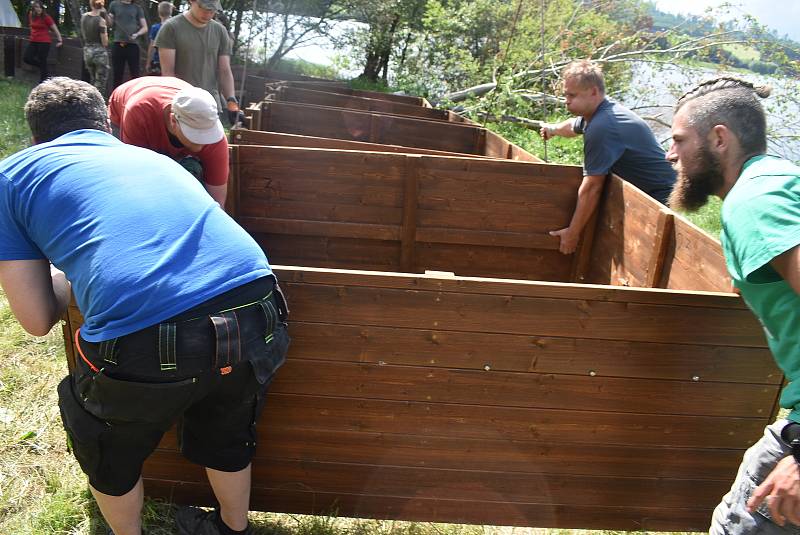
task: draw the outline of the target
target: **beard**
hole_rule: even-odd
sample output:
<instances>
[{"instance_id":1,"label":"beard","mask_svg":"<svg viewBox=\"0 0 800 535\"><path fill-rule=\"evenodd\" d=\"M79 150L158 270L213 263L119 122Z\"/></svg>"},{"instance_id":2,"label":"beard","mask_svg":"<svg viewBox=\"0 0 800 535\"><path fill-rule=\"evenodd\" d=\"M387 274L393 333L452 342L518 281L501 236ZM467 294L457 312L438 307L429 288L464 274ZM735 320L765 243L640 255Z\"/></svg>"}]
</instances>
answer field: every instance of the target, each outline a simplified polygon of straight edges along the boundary
<instances>
[{"instance_id":1,"label":"beard","mask_svg":"<svg viewBox=\"0 0 800 535\"><path fill-rule=\"evenodd\" d=\"M721 190L724 184L723 172L719 157L712 153L707 146L701 146L693 160L681 165L678 174L677 180L671 193L668 202L669 208L684 210L692 212L698 210L708 202L708 198Z\"/></svg>"}]
</instances>

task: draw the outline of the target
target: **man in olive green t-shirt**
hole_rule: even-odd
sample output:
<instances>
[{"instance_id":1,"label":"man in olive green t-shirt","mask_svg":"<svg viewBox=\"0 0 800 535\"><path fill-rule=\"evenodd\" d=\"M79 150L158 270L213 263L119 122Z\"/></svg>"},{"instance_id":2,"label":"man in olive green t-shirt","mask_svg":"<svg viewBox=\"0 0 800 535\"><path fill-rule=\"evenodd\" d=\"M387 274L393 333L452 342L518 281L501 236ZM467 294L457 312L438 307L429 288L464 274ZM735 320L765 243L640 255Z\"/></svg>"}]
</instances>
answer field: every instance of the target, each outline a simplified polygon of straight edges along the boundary
<instances>
[{"instance_id":1,"label":"man in olive green t-shirt","mask_svg":"<svg viewBox=\"0 0 800 535\"><path fill-rule=\"evenodd\" d=\"M220 0L190 0L190 8L185 12L169 19L162 26L156 38L155 45L159 51L162 75L180 78L195 86L203 88L220 100L220 89L230 117L234 120L239 111L238 101L235 95L234 82L230 61L232 44L224 26L213 19L216 12L221 10Z\"/></svg>"},{"instance_id":2,"label":"man in olive green t-shirt","mask_svg":"<svg viewBox=\"0 0 800 535\"><path fill-rule=\"evenodd\" d=\"M678 170L678 179L669 200L670 207L694 210L705 204L711 194L722 198L722 244L729 274L744 300L761 322L774 359L787 377L780 399L780 406L791 410L787 418L780 418L766 428L761 439L746 452L733 485L713 512L709 535L783 535L800 533L800 168L787 160L767 155L766 118L758 97L765 98L771 90L730 76L705 81L678 100L672 126L672 146L667 156Z\"/></svg>"}]
</instances>

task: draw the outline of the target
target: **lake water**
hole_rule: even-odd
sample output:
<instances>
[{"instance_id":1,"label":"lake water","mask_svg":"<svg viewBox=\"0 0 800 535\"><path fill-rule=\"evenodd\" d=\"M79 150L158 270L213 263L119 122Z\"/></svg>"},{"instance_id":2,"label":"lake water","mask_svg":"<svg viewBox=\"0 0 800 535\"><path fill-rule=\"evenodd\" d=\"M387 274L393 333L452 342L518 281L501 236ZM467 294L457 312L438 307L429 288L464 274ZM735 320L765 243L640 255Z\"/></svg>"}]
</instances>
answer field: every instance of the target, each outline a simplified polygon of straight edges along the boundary
<instances>
[{"instance_id":1,"label":"lake water","mask_svg":"<svg viewBox=\"0 0 800 535\"><path fill-rule=\"evenodd\" d=\"M656 134L657 139L667 145L670 137L669 128L659 122L671 123L674 104L682 94L704 80L725 74L741 77L757 85L767 84L772 86L773 90L770 97L761 101L767 114L769 152L800 163L800 80L793 78L760 75L752 73L745 74L701 68L680 67L672 65L655 65L641 62L634 65L632 83L625 93L614 97L648 121ZM647 118L658 117L658 121Z\"/></svg>"}]
</instances>

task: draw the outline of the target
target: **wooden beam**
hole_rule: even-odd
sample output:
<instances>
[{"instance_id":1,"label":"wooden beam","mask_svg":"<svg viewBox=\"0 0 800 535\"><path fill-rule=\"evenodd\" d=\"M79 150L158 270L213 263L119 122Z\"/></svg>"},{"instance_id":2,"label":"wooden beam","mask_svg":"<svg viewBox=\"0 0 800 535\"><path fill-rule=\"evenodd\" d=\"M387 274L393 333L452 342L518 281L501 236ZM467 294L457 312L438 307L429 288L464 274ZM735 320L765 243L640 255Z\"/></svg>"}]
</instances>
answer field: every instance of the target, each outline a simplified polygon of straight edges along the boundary
<instances>
[{"instance_id":1,"label":"wooden beam","mask_svg":"<svg viewBox=\"0 0 800 535\"><path fill-rule=\"evenodd\" d=\"M583 230L578 247L574 255L570 280L577 283L585 283L588 272L600 211L599 204L595 209Z\"/></svg>"},{"instance_id":2,"label":"wooden beam","mask_svg":"<svg viewBox=\"0 0 800 535\"><path fill-rule=\"evenodd\" d=\"M405 160L404 195L403 202L403 216L401 232L401 256L400 265L402 271L411 273L415 271L415 255L416 245L415 240L417 228L418 187L420 158L408 156Z\"/></svg>"},{"instance_id":3,"label":"wooden beam","mask_svg":"<svg viewBox=\"0 0 800 535\"><path fill-rule=\"evenodd\" d=\"M240 184L239 145L229 145L229 174L227 186L227 197L225 205L226 212L235 220L239 214L239 208L241 200Z\"/></svg>"},{"instance_id":4,"label":"wooden beam","mask_svg":"<svg viewBox=\"0 0 800 535\"><path fill-rule=\"evenodd\" d=\"M654 240L654 245L650 260L647 267L647 272L646 287L653 288L662 287L661 282L667 251L673 238L674 218L673 213L666 209L662 209L659 213L656 228L656 232Z\"/></svg>"}]
</instances>

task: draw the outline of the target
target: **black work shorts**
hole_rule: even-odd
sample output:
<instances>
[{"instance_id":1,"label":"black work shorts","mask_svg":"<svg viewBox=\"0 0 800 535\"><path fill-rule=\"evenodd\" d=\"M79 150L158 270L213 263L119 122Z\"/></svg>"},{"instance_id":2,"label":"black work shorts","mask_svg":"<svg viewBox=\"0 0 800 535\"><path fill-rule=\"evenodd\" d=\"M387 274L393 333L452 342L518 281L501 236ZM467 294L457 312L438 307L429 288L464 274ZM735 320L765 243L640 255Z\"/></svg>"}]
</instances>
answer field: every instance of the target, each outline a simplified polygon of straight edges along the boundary
<instances>
[{"instance_id":1,"label":"black work shorts","mask_svg":"<svg viewBox=\"0 0 800 535\"><path fill-rule=\"evenodd\" d=\"M58 385L59 406L71 449L93 487L105 494L119 496L129 492L139 479L143 462L155 449L166 431L177 422L181 452L190 461L219 471L234 472L244 469L250 463L256 447L255 423L262 409L267 387L278 367L283 364L289 342L283 298L269 277L246 285L160 324L114 340L96 343L79 340L80 352L75 370Z\"/></svg>"}]
</instances>

